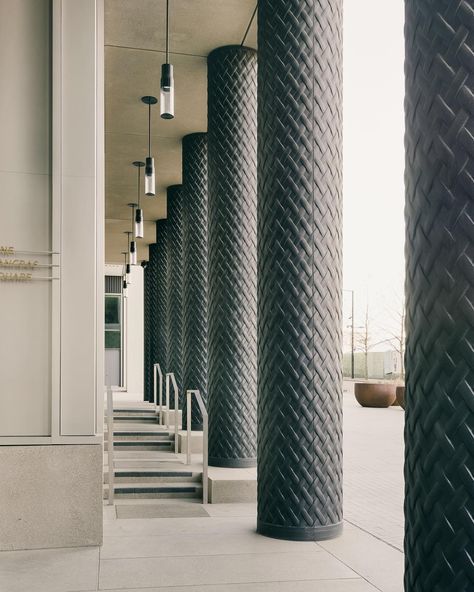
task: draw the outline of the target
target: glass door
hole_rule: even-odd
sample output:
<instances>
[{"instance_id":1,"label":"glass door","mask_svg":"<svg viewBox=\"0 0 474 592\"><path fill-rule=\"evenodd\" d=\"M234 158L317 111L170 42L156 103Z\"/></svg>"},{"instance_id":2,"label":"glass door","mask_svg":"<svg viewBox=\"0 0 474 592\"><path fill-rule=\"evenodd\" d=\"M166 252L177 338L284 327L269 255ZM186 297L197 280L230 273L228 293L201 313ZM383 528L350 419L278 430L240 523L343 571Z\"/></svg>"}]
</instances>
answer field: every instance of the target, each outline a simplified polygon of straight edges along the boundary
<instances>
[{"instance_id":1,"label":"glass door","mask_svg":"<svg viewBox=\"0 0 474 592\"><path fill-rule=\"evenodd\" d=\"M105 369L106 379L109 378L112 386L123 387L123 380L122 345L123 341L122 336L122 298L121 294L105 294Z\"/></svg>"}]
</instances>

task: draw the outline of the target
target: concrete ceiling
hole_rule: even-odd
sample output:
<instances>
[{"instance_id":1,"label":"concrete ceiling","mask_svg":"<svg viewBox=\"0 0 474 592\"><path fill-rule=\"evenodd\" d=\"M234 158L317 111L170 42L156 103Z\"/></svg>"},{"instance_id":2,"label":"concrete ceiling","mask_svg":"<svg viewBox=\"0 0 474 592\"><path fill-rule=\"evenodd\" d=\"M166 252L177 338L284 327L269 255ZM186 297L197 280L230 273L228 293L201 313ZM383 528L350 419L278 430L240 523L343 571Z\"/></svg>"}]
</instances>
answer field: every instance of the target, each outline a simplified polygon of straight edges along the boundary
<instances>
[{"instance_id":1,"label":"concrete ceiling","mask_svg":"<svg viewBox=\"0 0 474 592\"><path fill-rule=\"evenodd\" d=\"M105 73L106 189L106 262L122 264L127 242L124 232L131 227L131 211L127 204L137 200L137 169L131 165L134 160L144 160L147 153L147 107L140 100L143 95L159 96L160 69L164 61L165 39L165 12L166 0L105 0ZM184 135L207 130L207 55L218 46L241 43L254 13L257 0L170 0L170 32L171 62L174 66L175 84L175 119L167 121L160 119L158 105L152 108L152 153L155 158L157 190L157 197L140 196L145 218L145 238L138 241L138 260L148 259L148 244L155 242L155 220L166 217L166 187L181 183L181 140ZM256 48L256 23L254 18L244 44Z\"/></svg>"}]
</instances>

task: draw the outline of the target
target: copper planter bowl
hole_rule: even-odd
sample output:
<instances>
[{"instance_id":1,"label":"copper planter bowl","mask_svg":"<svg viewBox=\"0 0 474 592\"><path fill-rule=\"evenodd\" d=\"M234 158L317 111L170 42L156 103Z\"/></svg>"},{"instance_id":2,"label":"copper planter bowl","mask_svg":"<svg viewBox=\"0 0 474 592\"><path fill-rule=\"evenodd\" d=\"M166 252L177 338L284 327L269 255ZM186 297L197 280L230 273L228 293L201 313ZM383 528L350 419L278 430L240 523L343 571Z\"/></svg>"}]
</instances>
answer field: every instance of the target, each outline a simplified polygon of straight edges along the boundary
<instances>
[{"instance_id":1,"label":"copper planter bowl","mask_svg":"<svg viewBox=\"0 0 474 592\"><path fill-rule=\"evenodd\" d=\"M399 405L404 409L405 409L405 386L397 386L396 391L396 398Z\"/></svg>"},{"instance_id":2,"label":"copper planter bowl","mask_svg":"<svg viewBox=\"0 0 474 592\"><path fill-rule=\"evenodd\" d=\"M396 399L396 385L376 383L355 383L354 388L355 397L359 404L364 407L386 408L391 406Z\"/></svg>"}]
</instances>

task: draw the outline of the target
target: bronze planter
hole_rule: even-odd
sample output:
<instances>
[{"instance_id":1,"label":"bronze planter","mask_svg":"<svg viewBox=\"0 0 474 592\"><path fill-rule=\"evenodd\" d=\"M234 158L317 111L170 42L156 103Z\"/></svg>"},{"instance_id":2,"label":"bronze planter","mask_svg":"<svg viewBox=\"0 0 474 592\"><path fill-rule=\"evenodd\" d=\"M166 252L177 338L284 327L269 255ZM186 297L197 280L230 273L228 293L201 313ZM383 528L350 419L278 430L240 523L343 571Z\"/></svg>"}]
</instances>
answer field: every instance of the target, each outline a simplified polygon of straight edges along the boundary
<instances>
[{"instance_id":1,"label":"bronze planter","mask_svg":"<svg viewBox=\"0 0 474 592\"><path fill-rule=\"evenodd\" d=\"M354 387L354 391L356 399L361 406L366 407L384 408L389 407L393 404L396 399L396 385L375 383L355 383Z\"/></svg>"},{"instance_id":2,"label":"bronze planter","mask_svg":"<svg viewBox=\"0 0 474 592\"><path fill-rule=\"evenodd\" d=\"M404 409L405 409L405 386L397 386L396 389L396 399L399 405Z\"/></svg>"}]
</instances>

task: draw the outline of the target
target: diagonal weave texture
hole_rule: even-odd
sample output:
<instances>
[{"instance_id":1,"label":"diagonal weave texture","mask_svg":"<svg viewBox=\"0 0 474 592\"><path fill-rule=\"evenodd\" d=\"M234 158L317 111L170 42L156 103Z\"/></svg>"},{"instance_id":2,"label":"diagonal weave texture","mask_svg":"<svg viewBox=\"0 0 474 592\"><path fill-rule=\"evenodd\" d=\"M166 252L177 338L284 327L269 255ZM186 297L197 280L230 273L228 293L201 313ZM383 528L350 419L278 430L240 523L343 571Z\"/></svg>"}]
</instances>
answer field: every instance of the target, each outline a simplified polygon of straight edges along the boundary
<instances>
[{"instance_id":1,"label":"diagonal weave texture","mask_svg":"<svg viewBox=\"0 0 474 592\"><path fill-rule=\"evenodd\" d=\"M474 2L458 0L406 0L406 247L407 269L406 287L407 309L405 464L406 497L405 502L405 590L412 592L457 592L474 590L474 394L474 319L473 315L474 201L473 87L474 77Z\"/></svg>"},{"instance_id":2,"label":"diagonal weave texture","mask_svg":"<svg viewBox=\"0 0 474 592\"><path fill-rule=\"evenodd\" d=\"M236 467L256 466L256 437L257 353L256 334L257 312L257 260L257 58L255 50L239 46L227 46L213 51L208 58L209 200L209 461L211 465Z\"/></svg>"},{"instance_id":3,"label":"diagonal weave texture","mask_svg":"<svg viewBox=\"0 0 474 592\"><path fill-rule=\"evenodd\" d=\"M208 207L207 133L195 133L183 137L183 179L185 235L184 246L184 283L183 306L184 319L183 334L183 378L184 394L188 388L200 390L205 404L207 400L208 344L207 336L208 322ZM192 404L192 429L202 430L202 418L197 405ZM183 400L183 424L186 428L186 398Z\"/></svg>"},{"instance_id":4,"label":"diagonal weave texture","mask_svg":"<svg viewBox=\"0 0 474 592\"><path fill-rule=\"evenodd\" d=\"M184 197L181 185L174 185L167 188L167 227L168 277L167 322L167 370L174 373L179 391L179 406L182 410L183 402L183 295L184 265L183 261L184 249ZM174 393L172 389L170 405L174 406Z\"/></svg>"},{"instance_id":5,"label":"diagonal weave texture","mask_svg":"<svg viewBox=\"0 0 474 592\"><path fill-rule=\"evenodd\" d=\"M329 538L338 534L342 527L342 341L341 333L342 239L342 0L260 0L258 13L259 79L259 206L258 214L259 300L258 351L259 355L258 512L258 531L269 536L300 540Z\"/></svg>"},{"instance_id":6,"label":"diagonal weave texture","mask_svg":"<svg viewBox=\"0 0 474 592\"><path fill-rule=\"evenodd\" d=\"M150 305L151 299L150 278L151 272L148 264L144 269L143 277L144 279L144 356L144 401L153 401L153 387L152 366L150 354L151 334Z\"/></svg>"},{"instance_id":7,"label":"diagonal weave texture","mask_svg":"<svg viewBox=\"0 0 474 592\"><path fill-rule=\"evenodd\" d=\"M149 246L149 250L151 269L151 275L150 279L151 287L151 294L150 315L152 328L151 333L150 352L151 364L160 363L161 367L163 373L167 372L167 345L168 327L167 323L168 275L167 229L168 230L167 220L158 220L156 223L157 235L156 243Z\"/></svg>"}]
</instances>

